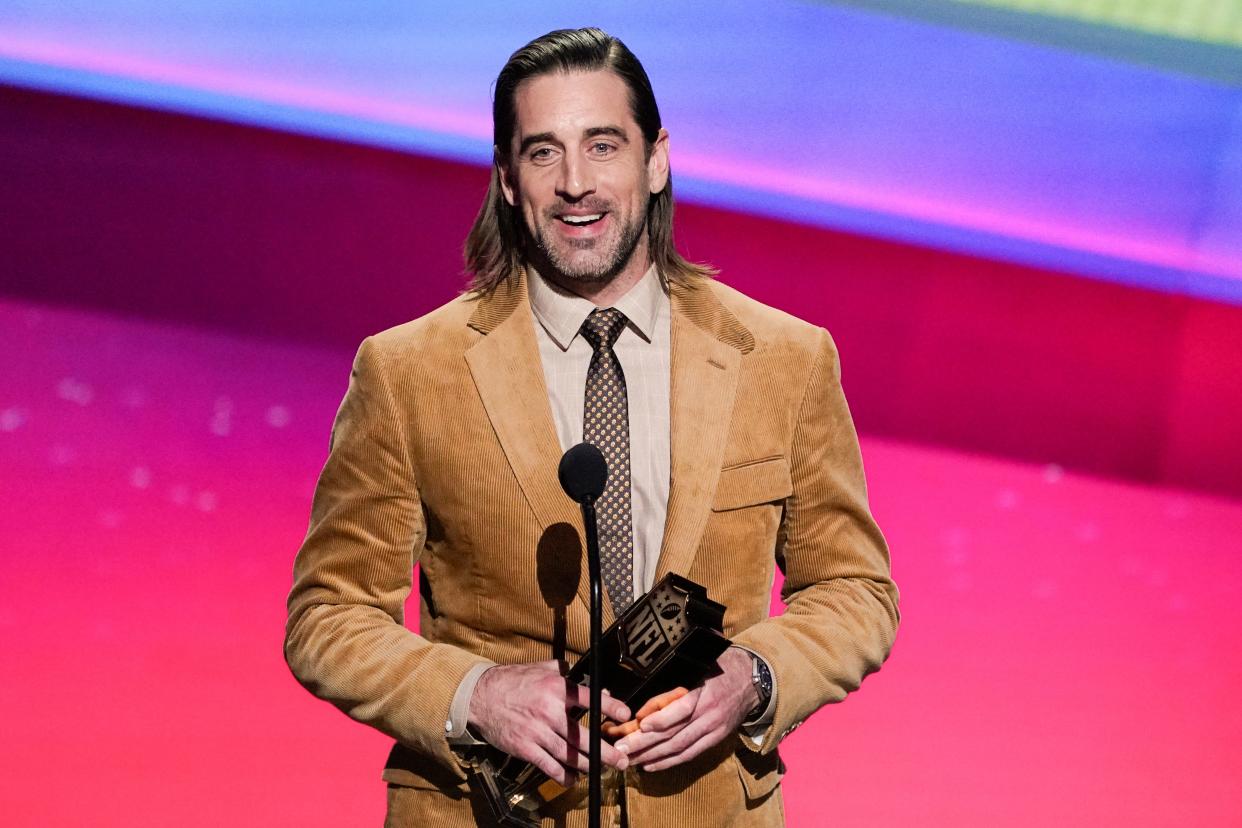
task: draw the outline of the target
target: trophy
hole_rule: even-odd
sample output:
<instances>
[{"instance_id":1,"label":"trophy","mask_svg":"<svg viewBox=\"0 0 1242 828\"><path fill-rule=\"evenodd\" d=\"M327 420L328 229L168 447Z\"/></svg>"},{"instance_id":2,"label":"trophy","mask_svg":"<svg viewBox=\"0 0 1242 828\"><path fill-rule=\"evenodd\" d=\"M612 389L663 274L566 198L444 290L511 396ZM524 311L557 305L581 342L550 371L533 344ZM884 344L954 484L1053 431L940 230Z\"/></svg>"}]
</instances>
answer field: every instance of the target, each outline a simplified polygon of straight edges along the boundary
<instances>
[{"instance_id":1,"label":"trophy","mask_svg":"<svg viewBox=\"0 0 1242 828\"><path fill-rule=\"evenodd\" d=\"M693 687L716 670L716 660L731 643L722 635L724 606L707 598L705 588L683 577L671 573L628 607L601 638L602 688L634 710L656 696L679 687ZM569 791L531 764L484 745L468 754L472 785L481 790L500 824L520 828L537 828L540 819L566 808ZM583 655L569 672L568 679L587 687L595 678L589 674L590 652Z\"/></svg>"}]
</instances>

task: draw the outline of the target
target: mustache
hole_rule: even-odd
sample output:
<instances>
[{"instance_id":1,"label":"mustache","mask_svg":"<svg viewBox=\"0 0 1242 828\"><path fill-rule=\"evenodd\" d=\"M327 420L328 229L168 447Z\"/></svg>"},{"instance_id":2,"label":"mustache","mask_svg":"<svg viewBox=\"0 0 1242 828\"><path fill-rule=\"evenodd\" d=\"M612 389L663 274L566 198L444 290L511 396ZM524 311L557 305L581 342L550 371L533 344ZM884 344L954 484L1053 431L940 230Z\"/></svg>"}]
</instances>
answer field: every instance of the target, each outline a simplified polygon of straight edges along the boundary
<instances>
[{"instance_id":1,"label":"mustache","mask_svg":"<svg viewBox=\"0 0 1242 828\"><path fill-rule=\"evenodd\" d=\"M613 212L614 204L609 200L600 198L588 197L578 201L572 202L559 201L555 204L544 209L545 218L554 219L563 214L571 211L584 212Z\"/></svg>"}]
</instances>

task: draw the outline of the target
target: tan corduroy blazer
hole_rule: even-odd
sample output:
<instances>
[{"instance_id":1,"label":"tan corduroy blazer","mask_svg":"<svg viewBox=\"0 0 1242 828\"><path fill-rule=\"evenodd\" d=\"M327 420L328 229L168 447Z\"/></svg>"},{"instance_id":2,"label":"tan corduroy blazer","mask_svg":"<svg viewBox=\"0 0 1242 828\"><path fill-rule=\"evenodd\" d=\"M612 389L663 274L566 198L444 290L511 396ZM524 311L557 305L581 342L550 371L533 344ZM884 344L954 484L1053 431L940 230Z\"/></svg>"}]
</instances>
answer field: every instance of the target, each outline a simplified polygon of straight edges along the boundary
<instances>
[{"instance_id":1,"label":"tan corduroy blazer","mask_svg":"<svg viewBox=\"0 0 1242 828\"><path fill-rule=\"evenodd\" d=\"M309 531L295 563L284 654L294 674L311 692L397 740L383 775L389 783L389 825L425 826L489 824L485 806L469 792L463 767L444 737L450 703L463 674L483 659L509 663L576 657L586 649L589 619L580 511L557 483L560 448L548 402L525 284L519 276L479 300L462 297L428 315L363 341L334 427L331 450L315 495ZM894 641L899 612L885 543L869 512L857 439L840 385L837 353L826 331L770 309L717 282L702 279L691 287L672 286L671 419L671 491L657 577L676 572L706 586L710 597L727 605L725 634L768 659L777 688L774 722L760 748L740 735L675 770L627 773L631 826L782 825L778 742L825 703L839 701L882 663ZM404 627L402 610L420 563L420 636ZM775 564L784 570L785 614L769 619L769 591ZM579 810L564 825L586 824ZM605 626L614 619L605 600Z\"/></svg>"}]
</instances>

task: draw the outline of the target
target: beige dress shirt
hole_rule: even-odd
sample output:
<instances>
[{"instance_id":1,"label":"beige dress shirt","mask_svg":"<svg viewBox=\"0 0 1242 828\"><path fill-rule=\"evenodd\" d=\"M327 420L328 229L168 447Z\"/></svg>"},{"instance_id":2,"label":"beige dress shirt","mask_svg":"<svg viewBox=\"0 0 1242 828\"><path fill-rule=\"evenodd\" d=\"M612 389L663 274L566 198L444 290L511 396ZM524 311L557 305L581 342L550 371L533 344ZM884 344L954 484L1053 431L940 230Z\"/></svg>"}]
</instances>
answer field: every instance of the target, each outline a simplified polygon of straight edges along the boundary
<instances>
[{"instance_id":1,"label":"beige dress shirt","mask_svg":"<svg viewBox=\"0 0 1242 828\"><path fill-rule=\"evenodd\" d=\"M633 523L633 587L635 597L651 590L662 543L670 484L670 403L671 309L669 299L653 266L613 307L623 313L629 321L613 346L625 376L630 438L631 496ZM593 302L565 292L533 273L528 281L532 311L537 323L537 339L554 422L563 451L583 441L584 393L593 347L578 333L589 314L597 308Z\"/></svg>"},{"instance_id":2,"label":"beige dress shirt","mask_svg":"<svg viewBox=\"0 0 1242 828\"><path fill-rule=\"evenodd\" d=\"M654 265L613 307L624 314L629 322L613 346L625 377L630 434L631 492L634 537L633 554L634 596L642 595L653 587L663 537L670 486L670 407L671 303ZM530 269L527 282L536 336L552 414L562 452L582 441L584 412L584 391L593 348L578 332L596 304L558 288ZM492 665L480 664L465 675L454 697L445 730L450 743L462 745L479 743L466 731L470 699L480 676ZM775 704L775 692L765 712L747 732L753 737L770 723Z\"/></svg>"}]
</instances>

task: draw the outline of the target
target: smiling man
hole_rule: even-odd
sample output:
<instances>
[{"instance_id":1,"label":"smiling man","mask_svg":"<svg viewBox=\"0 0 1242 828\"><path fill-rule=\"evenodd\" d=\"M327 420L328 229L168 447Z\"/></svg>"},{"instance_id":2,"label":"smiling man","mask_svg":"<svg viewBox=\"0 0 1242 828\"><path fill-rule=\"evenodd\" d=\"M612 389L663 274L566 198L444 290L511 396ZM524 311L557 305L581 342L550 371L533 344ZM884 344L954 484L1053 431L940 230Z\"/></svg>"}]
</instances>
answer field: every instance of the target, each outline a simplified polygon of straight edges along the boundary
<instances>
[{"instance_id":1,"label":"smiling man","mask_svg":"<svg viewBox=\"0 0 1242 828\"><path fill-rule=\"evenodd\" d=\"M498 77L493 108L495 157L489 191L466 243L470 292L427 316L367 339L359 350L316 494L309 532L295 563L285 650L291 669L309 690L397 740L386 768L389 825L492 825L486 803L468 784L462 751L485 741L570 785L586 767L587 735L575 716L588 691L565 685L563 666L585 651L589 623L580 513L560 490L555 468L563 450L583 440L597 444L610 464L608 486L598 503L607 624L666 573L685 575L726 606L725 632L733 641L714 674L602 751L613 771L615 821L633 826L782 825L780 741L822 705L841 700L884 661L893 643L899 614L886 545L869 512L856 436L840 386L836 352L826 331L754 302L713 280L711 268L687 262L673 247L669 143L646 72L622 42L596 29L552 31L513 53ZM408 631L401 617L415 562L420 564L420 635ZM776 566L784 572L785 613L769 618L770 589ZM606 696L604 714L622 723L634 713ZM568 825L586 824L582 808L564 815Z\"/></svg>"}]
</instances>

